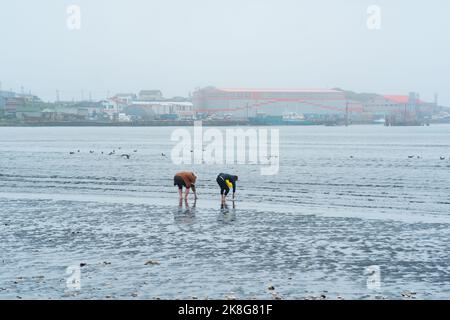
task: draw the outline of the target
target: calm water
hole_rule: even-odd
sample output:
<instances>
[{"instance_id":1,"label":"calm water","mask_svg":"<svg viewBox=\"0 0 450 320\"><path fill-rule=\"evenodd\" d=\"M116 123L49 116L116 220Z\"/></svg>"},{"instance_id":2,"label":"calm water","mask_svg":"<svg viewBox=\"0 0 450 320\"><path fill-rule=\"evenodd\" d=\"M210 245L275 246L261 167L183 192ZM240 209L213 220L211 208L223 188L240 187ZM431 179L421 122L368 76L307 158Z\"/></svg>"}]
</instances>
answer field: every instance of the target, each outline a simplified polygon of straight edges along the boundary
<instances>
[{"instance_id":1,"label":"calm water","mask_svg":"<svg viewBox=\"0 0 450 320\"><path fill-rule=\"evenodd\" d=\"M261 177L258 165L176 167L163 153L169 155L174 144L169 137L174 128L0 128L0 298L140 299L165 298L222 298L226 297L272 299L268 286L273 284L277 295L287 299L299 299L324 295L328 298L365 299L380 298L401 299L404 291L416 292L417 299L450 299L450 126L387 128L380 126L325 127L280 127L280 172L277 176ZM199 174L199 200L180 207L172 179L175 172L182 169L195 169ZM238 200L226 208L221 208L215 176L224 171L239 174ZM81 270L81 291L66 288L66 267L86 263ZM365 267L379 265L381 272L381 285L378 289L368 288ZM160 265L145 265L148 260L156 260ZM129 160L120 157L120 153L131 153ZM114 149L118 155L107 155Z\"/></svg>"}]
</instances>

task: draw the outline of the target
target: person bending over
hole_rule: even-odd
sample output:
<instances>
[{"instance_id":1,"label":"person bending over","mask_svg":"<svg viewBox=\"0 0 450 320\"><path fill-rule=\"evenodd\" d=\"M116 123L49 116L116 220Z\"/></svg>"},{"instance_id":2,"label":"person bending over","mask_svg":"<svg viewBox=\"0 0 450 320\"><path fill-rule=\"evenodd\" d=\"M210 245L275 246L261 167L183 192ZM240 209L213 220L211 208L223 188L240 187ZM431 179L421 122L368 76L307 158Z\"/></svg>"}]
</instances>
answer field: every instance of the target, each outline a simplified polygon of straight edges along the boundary
<instances>
[{"instance_id":1,"label":"person bending over","mask_svg":"<svg viewBox=\"0 0 450 320\"><path fill-rule=\"evenodd\" d=\"M235 198L236 186L236 181L238 180L238 176L224 173L220 173L217 178L216 180L220 187L221 191L222 202L225 202L226 197L230 191L231 187L233 190L233 199Z\"/></svg>"},{"instance_id":2,"label":"person bending over","mask_svg":"<svg viewBox=\"0 0 450 320\"><path fill-rule=\"evenodd\" d=\"M182 199L183 197L183 187L185 187L185 198L187 201L189 193L191 187L194 194L196 200L197 198L196 188L195 185L197 177L193 172L178 172L174 177L174 186L178 186L179 198Z\"/></svg>"}]
</instances>

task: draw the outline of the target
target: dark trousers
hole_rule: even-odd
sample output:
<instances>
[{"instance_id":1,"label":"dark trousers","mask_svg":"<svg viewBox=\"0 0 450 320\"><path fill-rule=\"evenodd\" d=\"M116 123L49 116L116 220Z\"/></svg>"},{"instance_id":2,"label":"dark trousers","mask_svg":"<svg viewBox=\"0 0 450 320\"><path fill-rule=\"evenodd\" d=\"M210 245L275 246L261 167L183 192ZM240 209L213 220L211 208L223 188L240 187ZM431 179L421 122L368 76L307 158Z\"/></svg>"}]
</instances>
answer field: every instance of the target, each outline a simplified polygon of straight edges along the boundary
<instances>
[{"instance_id":1,"label":"dark trousers","mask_svg":"<svg viewBox=\"0 0 450 320\"><path fill-rule=\"evenodd\" d=\"M230 189L226 183L224 179L219 176L218 176L216 180L219 185L221 189L221 195L223 195L227 196L230 191Z\"/></svg>"},{"instance_id":2,"label":"dark trousers","mask_svg":"<svg viewBox=\"0 0 450 320\"><path fill-rule=\"evenodd\" d=\"M180 190L184 187L182 186L186 187L186 185L183 179L181 178L183 177L178 176L174 176L174 186L178 186L178 187Z\"/></svg>"}]
</instances>

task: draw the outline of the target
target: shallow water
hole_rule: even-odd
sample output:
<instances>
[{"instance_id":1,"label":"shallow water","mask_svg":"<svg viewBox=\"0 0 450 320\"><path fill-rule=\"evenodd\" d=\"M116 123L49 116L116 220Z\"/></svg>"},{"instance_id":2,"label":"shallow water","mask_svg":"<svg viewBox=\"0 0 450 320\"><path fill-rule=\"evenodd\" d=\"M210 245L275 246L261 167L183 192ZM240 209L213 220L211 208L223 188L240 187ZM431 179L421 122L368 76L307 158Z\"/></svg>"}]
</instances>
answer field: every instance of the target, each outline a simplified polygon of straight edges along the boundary
<instances>
[{"instance_id":1,"label":"shallow water","mask_svg":"<svg viewBox=\"0 0 450 320\"><path fill-rule=\"evenodd\" d=\"M243 298L271 299L274 295L266 289L272 283L278 296L288 299L298 299L325 294L329 298L365 299L380 298L400 299L403 291L415 292L418 299L450 299L450 186L450 125L429 127L389 128L378 126L327 127L280 127L280 173L275 176L260 176L258 165L206 166L178 167L160 153L169 155L174 144L169 137L174 128L0 128L0 298L78 298L82 299L99 298L223 298L227 295ZM180 207L172 180L173 174L180 169L195 169L199 174L199 200ZM223 171L236 172L240 177L236 207L221 208L214 176ZM81 291L66 288L66 267L86 263L81 269ZM367 287L366 266L379 265L381 272L381 286L375 290ZM157 260L160 265L144 265L148 260ZM120 153L131 153L129 161L120 157ZM107 155L113 149L118 155Z\"/></svg>"}]
</instances>

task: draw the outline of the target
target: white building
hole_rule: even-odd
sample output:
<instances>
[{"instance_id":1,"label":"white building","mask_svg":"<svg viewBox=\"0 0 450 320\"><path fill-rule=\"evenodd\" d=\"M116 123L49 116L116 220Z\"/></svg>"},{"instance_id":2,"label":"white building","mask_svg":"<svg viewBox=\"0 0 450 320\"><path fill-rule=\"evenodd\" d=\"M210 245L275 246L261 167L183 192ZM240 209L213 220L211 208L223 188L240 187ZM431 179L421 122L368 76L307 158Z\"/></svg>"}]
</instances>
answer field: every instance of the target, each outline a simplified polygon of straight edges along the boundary
<instances>
[{"instance_id":1,"label":"white building","mask_svg":"<svg viewBox=\"0 0 450 320\"><path fill-rule=\"evenodd\" d=\"M127 105L132 103L132 101L138 100L136 94L132 93L117 93L112 99L116 101L120 102Z\"/></svg>"},{"instance_id":2,"label":"white building","mask_svg":"<svg viewBox=\"0 0 450 320\"><path fill-rule=\"evenodd\" d=\"M176 115L178 119L193 119L194 115L194 108L193 103L189 102L159 101L136 101L132 102L132 106L138 106L146 108L151 109L156 116L159 117L167 115Z\"/></svg>"},{"instance_id":3,"label":"white building","mask_svg":"<svg viewBox=\"0 0 450 320\"><path fill-rule=\"evenodd\" d=\"M161 101L163 98L162 92L159 90L141 90L139 93L139 100L142 101Z\"/></svg>"}]
</instances>

